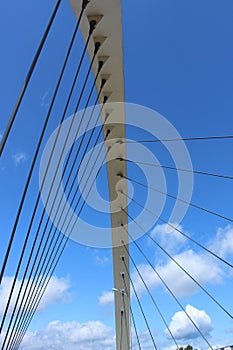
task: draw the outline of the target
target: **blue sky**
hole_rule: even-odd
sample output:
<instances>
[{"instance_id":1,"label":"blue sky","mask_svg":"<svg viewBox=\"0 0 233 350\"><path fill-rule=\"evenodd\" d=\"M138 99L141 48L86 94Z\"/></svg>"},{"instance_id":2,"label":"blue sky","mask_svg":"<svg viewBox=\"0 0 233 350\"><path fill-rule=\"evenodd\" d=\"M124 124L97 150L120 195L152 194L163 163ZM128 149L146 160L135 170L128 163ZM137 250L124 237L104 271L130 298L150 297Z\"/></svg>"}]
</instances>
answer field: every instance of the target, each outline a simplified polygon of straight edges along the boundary
<instances>
[{"instance_id":1,"label":"blue sky","mask_svg":"<svg viewBox=\"0 0 233 350\"><path fill-rule=\"evenodd\" d=\"M232 135L233 91L233 23L232 19L233 5L230 0L162 0L150 0L145 3L129 0L123 3L124 59L125 77L125 100L151 108L166 117L183 137L225 135ZM92 340L96 349L112 349L114 342L114 317L111 291L113 286L111 250L86 247L70 241L64 253L44 302L32 323L22 349L63 349L71 349L75 346L81 349L90 349ZM1 187L1 260L5 250L8 237L14 221L15 213L32 158L39 130L48 107L67 44L76 23L68 1L64 1L49 40L42 55L19 113L0 163ZM40 1L36 2L25 1L0 4L1 63L0 68L0 135L3 133L32 59L55 2ZM144 236L138 242L152 262L164 275L183 304L196 318L211 344L215 347L233 343L233 322L206 297L198 291L169 264L169 260ZM208 257L206 253L178 235L167 238L166 227L155 219L155 227L150 233L170 252L232 313L231 293L232 287L232 272L219 262ZM180 225L183 231L232 262L233 244L233 226L228 222L195 209L191 207ZM157 281L145 260L132 244L132 254L160 306L180 345L190 344L204 349L208 346L192 333L178 307ZM193 169L228 175L233 174L232 155L232 140L186 142L193 164ZM232 218L232 181L211 177L195 175L192 202ZM35 198L38 187L38 163L30 190L6 272L5 289L0 290L2 301L8 292L19 248L22 244L21 233L24 229L31 211L31 203ZM150 324L160 349L170 349L172 343L164 331L165 327L160 321L132 266L132 275L141 297ZM63 106L64 95L76 62L74 54L69 64L66 77L53 112L54 120ZM146 349L152 349L135 297L132 301L138 327ZM159 144L149 144L148 148L166 165L175 165ZM176 177L167 169L165 173L168 183L168 193L176 195ZM167 221L174 201L168 198L162 215ZM107 196L106 178L104 173L98 183L100 192ZM128 174L137 177L140 182L145 180L140 173L129 167ZM57 125L52 119L45 136L45 142ZM140 187L135 186L135 193L143 204L144 196ZM138 131L133 135L139 140L150 136ZM136 215L138 208L131 204L129 209L132 216ZM75 45L76 54L80 49L81 37ZM74 110L74 99L69 109L69 116ZM107 218L102 218L103 226ZM130 136L134 133L129 129Z\"/></svg>"}]
</instances>

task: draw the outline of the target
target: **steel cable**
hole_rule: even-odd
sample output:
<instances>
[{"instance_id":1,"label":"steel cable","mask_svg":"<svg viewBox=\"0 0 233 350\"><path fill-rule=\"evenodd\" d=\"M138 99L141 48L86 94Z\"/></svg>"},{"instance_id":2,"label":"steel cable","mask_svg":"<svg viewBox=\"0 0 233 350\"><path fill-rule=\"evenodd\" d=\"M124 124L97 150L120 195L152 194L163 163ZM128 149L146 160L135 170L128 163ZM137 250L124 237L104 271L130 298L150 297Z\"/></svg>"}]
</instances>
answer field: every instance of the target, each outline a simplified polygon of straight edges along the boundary
<instances>
[{"instance_id":1,"label":"steel cable","mask_svg":"<svg viewBox=\"0 0 233 350\"><path fill-rule=\"evenodd\" d=\"M8 138L10 132L14 122L24 96L36 65L39 58L52 25L55 18L58 10L62 0L58 0L48 24L42 38L32 62L22 87L13 111L5 131L1 141L0 144L0 158L1 156Z\"/></svg>"},{"instance_id":2,"label":"steel cable","mask_svg":"<svg viewBox=\"0 0 233 350\"><path fill-rule=\"evenodd\" d=\"M159 190L155 189L155 188L142 183L127 176L122 175L118 175L141 186L145 188L148 188L158 193L160 193L166 195L166 196L187 204L195 208L213 215L230 222L233 222L233 219L230 218L223 215L200 206L194 203L190 202L188 202L180 198L169 194Z\"/></svg>"},{"instance_id":3,"label":"steel cable","mask_svg":"<svg viewBox=\"0 0 233 350\"><path fill-rule=\"evenodd\" d=\"M174 342L174 343L176 346L177 350L179 350L179 346L166 321L158 305L150 291L144 280L142 275L139 270L132 256L129 252L129 251L125 245L126 244L123 244L125 251L126 249L127 254L132 262L137 272L145 287L151 299L165 326ZM123 224L121 225L125 231L130 237L132 240L132 236L129 233L128 231Z\"/></svg>"},{"instance_id":4,"label":"steel cable","mask_svg":"<svg viewBox=\"0 0 233 350\"><path fill-rule=\"evenodd\" d=\"M200 335L209 347L213 350L212 346L211 345L200 329L192 319L187 312L183 306L172 291L164 280L148 259L145 254L135 241L133 241L133 242L144 257L148 263L152 268L162 283L169 292L174 299L180 307L184 312L193 325L196 329ZM122 212L123 210L126 214L126 212L122 207ZM124 243L123 241L122 243Z\"/></svg>"},{"instance_id":5,"label":"steel cable","mask_svg":"<svg viewBox=\"0 0 233 350\"><path fill-rule=\"evenodd\" d=\"M22 289L26 276L29 266L39 233L39 228L36 233L35 237L30 254L26 268L15 304L8 327L7 333L5 339L5 341L8 333L9 333L9 329L13 319ZM65 115L71 98L76 81L78 77L87 47L89 41L92 33L91 31L88 38L76 72L66 105L60 123L64 120ZM41 242L38 248L30 274L28 278L27 284L19 308L17 315L19 314L22 305L24 300L33 270L40 250ZM42 182L41 189L42 190L44 185L45 179L47 175L48 169L50 165L52 156L56 145L60 130L59 126L57 133L54 143L53 147L46 169L45 175ZM80 102L82 96L91 70L94 59L98 51L98 48L95 48L95 50L92 61L89 68L82 90L80 94L79 101ZM30 233L40 198L40 193L39 191L37 198L32 217L28 229L28 233ZM42 224L43 216L44 218L45 209L44 209L41 217L40 224ZM16 316L13 328L12 327L11 334L12 334L15 325L17 321L17 316ZM11 337L10 337L8 342L10 341ZM50 190L51 191L53 183Z\"/></svg>"},{"instance_id":6,"label":"steel cable","mask_svg":"<svg viewBox=\"0 0 233 350\"><path fill-rule=\"evenodd\" d=\"M233 180L233 176L228 175L224 175L213 173L201 171L199 171L191 169L186 169L162 165L156 163L152 163L136 161L132 161L127 159L119 158L117 159L121 161L131 162L129 163L139 164L156 167L168 169L178 171L193 173L195 174L208 176L221 178Z\"/></svg>"},{"instance_id":7,"label":"steel cable","mask_svg":"<svg viewBox=\"0 0 233 350\"><path fill-rule=\"evenodd\" d=\"M143 205L142 205L134 199L122 192L122 194L126 195L129 198L136 203L136 204L144 209L152 215L153 215L160 220L166 224L174 230L180 233L180 234L188 239L197 245L210 254L221 261L225 264L232 268L233 268L233 265L213 252L209 249L204 246L200 243L189 236L177 228L177 227L163 219L161 216L159 216L147 208L144 208Z\"/></svg>"},{"instance_id":8,"label":"steel cable","mask_svg":"<svg viewBox=\"0 0 233 350\"><path fill-rule=\"evenodd\" d=\"M135 287L131 277L130 274L129 270L126 264L123 256L122 255L121 260L122 260L126 271L131 284L139 306L144 319L146 325L152 341L154 348L157 350L157 347L151 330L147 319L141 303L139 298Z\"/></svg>"},{"instance_id":9,"label":"steel cable","mask_svg":"<svg viewBox=\"0 0 233 350\"><path fill-rule=\"evenodd\" d=\"M24 326L23 330L21 331L21 335L19 339L17 341L18 346L19 346L22 339L34 315L42 297L43 296L46 289L54 271L60 259L70 237L73 231L73 229L76 223L76 221L75 221L69 233L66 238L65 243L64 243L61 251L59 252L61 245L65 236L63 235L62 239L60 242L55 255L52 262L51 267L55 260L56 259L55 265L53 267L51 272L50 270L45 279L47 279L46 283L42 290L41 289L40 294L37 299L33 306L33 310L28 311L30 312L29 317ZM78 213L77 217L79 217L84 207L86 202L85 202L89 196L96 179L99 173L99 171L104 163L105 159L105 156L104 158L95 177L87 194L85 200ZM105 152L107 153L110 151L108 150ZM18 350L18 347L14 348ZM94 163L93 170L95 165ZM50 276L48 277L49 272Z\"/></svg>"},{"instance_id":10,"label":"steel cable","mask_svg":"<svg viewBox=\"0 0 233 350\"><path fill-rule=\"evenodd\" d=\"M34 278L36 276L38 271L43 257L46 251L45 248L46 247L51 234L52 224L51 225L51 226L49 234L44 245L42 255L39 260L36 270L34 274ZM46 258L51 247L52 242L55 236L55 234L54 233L52 240L49 245L48 250L43 262L39 273L37 277L37 279L35 283L34 288L32 293L34 292L37 284L38 284L38 280L40 276L40 272L42 271L44 262L45 262ZM37 255L38 257L38 253L41 248L42 243L46 232L47 226L50 220L49 221L49 217L48 217L45 228L44 229L41 240L39 245L39 249L37 251ZM96 78L92 86L88 99L87 104L89 103L90 97L92 94L95 84L97 78ZM42 222L41 220L40 223L40 224L37 230L38 233ZM32 284L30 287L29 293L31 293L32 289ZM24 304L24 309L23 311L25 315L25 310L26 304ZM35 261L34 259L34 263L33 268L35 265L36 259ZM54 198L53 204L55 203L55 199ZM72 168L72 170L74 166L74 162ZM65 187L67 186L68 182L67 182ZM59 207L57 210L57 214L59 209ZM20 322L22 317L21 317L19 322ZM27 298L29 297L27 294ZM66 163L67 165L69 164L67 163ZM26 293L23 294L26 295Z\"/></svg>"}]
</instances>

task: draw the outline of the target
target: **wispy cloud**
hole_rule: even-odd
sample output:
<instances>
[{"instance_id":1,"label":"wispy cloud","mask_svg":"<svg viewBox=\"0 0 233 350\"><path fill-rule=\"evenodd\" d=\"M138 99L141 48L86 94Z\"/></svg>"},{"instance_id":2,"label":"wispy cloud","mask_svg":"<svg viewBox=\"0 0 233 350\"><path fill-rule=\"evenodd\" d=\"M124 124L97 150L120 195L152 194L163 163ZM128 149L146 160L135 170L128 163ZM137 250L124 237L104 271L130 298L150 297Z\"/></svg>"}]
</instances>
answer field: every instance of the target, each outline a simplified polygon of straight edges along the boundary
<instances>
[{"instance_id":1,"label":"wispy cloud","mask_svg":"<svg viewBox=\"0 0 233 350\"><path fill-rule=\"evenodd\" d=\"M223 258L229 257L232 256L233 252L233 227L232 225L228 225L224 228L218 228L216 236L212 242L210 244L210 249L211 249Z\"/></svg>"},{"instance_id":2,"label":"wispy cloud","mask_svg":"<svg viewBox=\"0 0 233 350\"><path fill-rule=\"evenodd\" d=\"M38 308L38 312L43 311L48 305L62 301L62 302L66 302L70 297L69 290L70 286L70 282L68 278L60 278L52 276L45 293ZM6 306L9 294L13 281L14 277L9 277L5 276L3 279L0 289L0 301L1 299L0 308L0 316L2 316L5 310L5 306ZM21 281L17 279L12 300L11 305L9 309L9 313L11 313L14 305L21 285ZM23 287L23 292L25 290Z\"/></svg>"},{"instance_id":3,"label":"wispy cloud","mask_svg":"<svg viewBox=\"0 0 233 350\"><path fill-rule=\"evenodd\" d=\"M223 279L230 276L221 268L223 267L207 253L198 251L188 248L187 240L182 240L174 233L167 233L166 227L163 225L159 225L159 227L154 230L153 235L161 244L165 249L171 253L174 259L184 270L203 286L207 284L211 284L215 285L223 283ZM154 267L158 273L167 284L174 294L180 297L185 297L198 292L199 288L198 286L176 263L166 256L164 256L161 260L154 265ZM233 248L232 244L233 238L233 228L229 226L225 229L219 229L212 241L211 246L207 244L207 247L223 256L233 252ZM151 288L157 288L162 286L161 281L153 269L149 264L140 264L138 268L147 286ZM146 291L145 287L139 275L135 269L132 274L132 278L137 291L140 294Z\"/></svg>"},{"instance_id":4,"label":"wispy cloud","mask_svg":"<svg viewBox=\"0 0 233 350\"><path fill-rule=\"evenodd\" d=\"M12 157L14 161L16 166L17 166L25 162L26 160L27 162L28 157L26 153L24 152L18 152L14 154L13 153Z\"/></svg>"},{"instance_id":5,"label":"wispy cloud","mask_svg":"<svg viewBox=\"0 0 233 350\"><path fill-rule=\"evenodd\" d=\"M151 236L161 243L161 244L164 248L165 249L170 252L178 252L180 248L182 248L186 242L187 238L180 234L177 230L182 231L183 233L184 230L182 226L177 224L178 223L170 223L170 225L166 224L160 224L156 225L154 229L151 232ZM176 228L176 230L172 228L172 227Z\"/></svg>"},{"instance_id":6,"label":"wispy cloud","mask_svg":"<svg viewBox=\"0 0 233 350\"><path fill-rule=\"evenodd\" d=\"M180 254L174 256L174 259L196 280L203 285L207 283L217 284L221 283L224 273L217 264L212 261L206 254L199 254L190 249ZM177 296L184 297L196 293L199 289L198 285L194 283L194 281L171 260L166 263L155 266L156 270L169 287ZM139 266L140 273L149 287L158 287L162 285L161 282L150 265L145 264ZM137 272L134 270L132 277L137 290L140 293L144 292L145 288Z\"/></svg>"},{"instance_id":7,"label":"wispy cloud","mask_svg":"<svg viewBox=\"0 0 233 350\"><path fill-rule=\"evenodd\" d=\"M111 253L110 249L108 253L108 251L106 251L103 253L100 249L96 249L94 250L93 251L93 256L96 264L99 265L104 266L110 262L111 260L110 255L111 257Z\"/></svg>"},{"instance_id":8,"label":"wispy cloud","mask_svg":"<svg viewBox=\"0 0 233 350\"><path fill-rule=\"evenodd\" d=\"M33 332L28 332L23 341L21 347L22 350L27 350L55 349L60 350L64 349L69 350L77 349L82 350L111 350L115 349L115 338L112 329L108 327L100 321L89 321L84 324L74 321L62 323L59 319L48 324L46 328Z\"/></svg>"},{"instance_id":9,"label":"wispy cloud","mask_svg":"<svg viewBox=\"0 0 233 350\"><path fill-rule=\"evenodd\" d=\"M114 300L114 293L111 291L103 291L101 295L98 299L99 303L101 306L113 304Z\"/></svg>"},{"instance_id":10,"label":"wispy cloud","mask_svg":"<svg viewBox=\"0 0 233 350\"><path fill-rule=\"evenodd\" d=\"M108 263L109 262L109 258L107 256L101 257L97 255L95 257L96 263L100 265L104 265Z\"/></svg>"},{"instance_id":11,"label":"wispy cloud","mask_svg":"<svg viewBox=\"0 0 233 350\"><path fill-rule=\"evenodd\" d=\"M48 100L49 90L51 89L47 89L46 91L42 96L41 98L40 96L40 106L46 109L48 108L49 104L47 101Z\"/></svg>"}]
</instances>

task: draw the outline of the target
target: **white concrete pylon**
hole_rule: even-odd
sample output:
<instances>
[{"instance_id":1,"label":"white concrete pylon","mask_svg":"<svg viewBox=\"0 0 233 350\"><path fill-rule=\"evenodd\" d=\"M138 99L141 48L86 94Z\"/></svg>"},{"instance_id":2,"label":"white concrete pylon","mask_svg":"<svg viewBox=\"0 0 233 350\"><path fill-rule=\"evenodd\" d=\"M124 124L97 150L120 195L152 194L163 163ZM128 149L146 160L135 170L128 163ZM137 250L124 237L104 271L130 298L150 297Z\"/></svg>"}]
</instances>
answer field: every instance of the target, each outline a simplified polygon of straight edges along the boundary
<instances>
[{"instance_id":1,"label":"white concrete pylon","mask_svg":"<svg viewBox=\"0 0 233 350\"><path fill-rule=\"evenodd\" d=\"M89 56L92 57L94 49L94 43L98 41L101 45L99 50L98 55L108 57L103 66L100 75L97 80L97 89L99 89L102 77L105 76L109 77L100 96L100 103L103 103L103 96L108 96L108 101L110 105L106 105L102 117L102 123L105 123L107 110L111 110L111 129L106 146L106 150L113 139L118 140L125 139L125 112L123 103L115 112L113 102L124 102L124 78L123 55L122 28L122 7L121 0L98 0L96 1L90 1L85 11L85 17L80 26L84 40L87 40L89 28L88 19L97 18L98 22L88 49ZM108 152L106 155L111 216L112 232L113 255L114 275L114 288L121 290L125 289L124 280L128 292L123 304L122 296L119 292L114 294L115 300L116 343L117 350L127 350L131 347L130 340L130 319L129 315L130 291L129 278L125 269L125 264L129 269L129 258L124 247L121 242L124 241L125 245L128 246L127 222L128 224L127 207L127 196L118 196L116 192L117 183L121 180L121 189L127 194L127 181L123 178L119 179L119 173L126 175L126 167L125 162L120 162L117 158L121 157L126 158L126 144L118 142L112 148L116 159L108 162ZM69 0L77 18L81 10L82 1L78 0ZM98 59L93 66L93 73L97 71ZM105 136L109 127L103 127ZM114 117L118 119L118 123L114 124ZM126 212L121 211L122 206ZM120 225L124 224L126 230ZM121 257L124 256L124 264ZM122 309L124 313L122 320ZM121 277L124 272L124 279ZM119 204L117 202L119 197Z\"/></svg>"}]
</instances>

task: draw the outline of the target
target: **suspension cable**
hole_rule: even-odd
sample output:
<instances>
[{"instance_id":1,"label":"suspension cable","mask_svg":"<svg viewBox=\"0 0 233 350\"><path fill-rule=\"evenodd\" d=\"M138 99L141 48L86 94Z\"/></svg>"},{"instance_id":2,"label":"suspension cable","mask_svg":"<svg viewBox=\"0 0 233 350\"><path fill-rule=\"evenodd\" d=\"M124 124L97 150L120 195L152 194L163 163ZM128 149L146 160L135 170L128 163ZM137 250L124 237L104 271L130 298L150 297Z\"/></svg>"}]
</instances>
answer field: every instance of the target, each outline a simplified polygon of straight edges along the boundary
<instances>
[{"instance_id":1,"label":"suspension cable","mask_svg":"<svg viewBox=\"0 0 233 350\"><path fill-rule=\"evenodd\" d=\"M28 188L34 168L43 138L52 109L54 103L59 89L60 85L66 66L73 44L74 40L74 36L73 36L67 53L66 58L61 71L58 81L48 113L46 119L40 138L35 154L29 174L19 208L14 226L11 236L6 255L4 260L3 267L1 273L1 277L0 282L3 276L6 265L9 255L11 247L18 223L21 212L27 192ZM26 248L29 237L29 233L26 237L22 250L19 261L15 276L13 282L8 300L6 307L1 324L0 329L0 334L3 327L10 303L13 292L22 262ZM78 26L75 27L78 29Z\"/></svg>"},{"instance_id":2,"label":"suspension cable","mask_svg":"<svg viewBox=\"0 0 233 350\"><path fill-rule=\"evenodd\" d=\"M46 40L55 18L58 10L62 0L58 0L55 7L51 17L44 33L40 43L38 47L32 62L22 87L15 105L7 126L1 141L0 144L0 158L1 156L3 151L9 135L17 114L27 88L34 70L43 48Z\"/></svg>"},{"instance_id":3,"label":"suspension cable","mask_svg":"<svg viewBox=\"0 0 233 350\"><path fill-rule=\"evenodd\" d=\"M98 138L100 136L101 130L100 131ZM106 97L105 99L105 103L107 101ZM102 84L102 87L103 87L104 84ZM98 100L99 96L98 96L97 100ZM47 252L46 257L48 253L49 252ZM60 202L59 205L60 207ZM98 101L96 101L96 102L97 102ZM97 141L96 142L97 144ZM72 166L72 168L73 168L73 167ZM54 236L53 237L54 239ZM102 89L102 88L101 88L101 89Z\"/></svg>"},{"instance_id":4,"label":"suspension cable","mask_svg":"<svg viewBox=\"0 0 233 350\"><path fill-rule=\"evenodd\" d=\"M148 188L154 191L165 195L168 197L172 198L181 202L189 205L197 209L199 209L213 215L230 222L233 222L233 219L230 218L223 215L200 206L191 202L189 202L180 198L169 194L142 183L127 176L121 175L118 175L141 186L145 188Z\"/></svg>"},{"instance_id":5,"label":"suspension cable","mask_svg":"<svg viewBox=\"0 0 233 350\"><path fill-rule=\"evenodd\" d=\"M186 169L169 166L163 165L156 163L152 163L136 161L132 161L127 159L121 158L116 158L121 161L126 161L131 163L138 164L155 167L163 168L171 170L180 171L185 172L192 173L200 175L204 175L208 176L221 178L233 180L233 176L228 175L224 175L213 173L201 171L199 171L191 169Z\"/></svg>"},{"instance_id":6,"label":"suspension cable","mask_svg":"<svg viewBox=\"0 0 233 350\"><path fill-rule=\"evenodd\" d=\"M147 208L145 208L137 201L133 198L127 195L123 192L121 193L126 196L134 202L139 206L143 208L152 215L153 215L160 220L166 224L174 230L178 232L185 237L200 247L204 250L230 267L233 268L233 265L213 252L207 248L197 241L195 240L172 224L163 219L161 216L159 216Z\"/></svg>"},{"instance_id":7,"label":"suspension cable","mask_svg":"<svg viewBox=\"0 0 233 350\"><path fill-rule=\"evenodd\" d=\"M59 89L62 78L73 46L76 35L79 28L80 22L85 8L84 4L83 6L79 18L72 36L68 50L66 56L60 75L58 81L53 97L46 120L48 122L57 93ZM20 208L18 212L17 218L15 222L7 252L11 253L10 252L11 247L18 223L18 222L25 197L28 189L28 185L29 185L36 160L41 144L44 134L42 132L34 158L30 173L27 182L27 184L24 190L24 194L22 198ZM24 244L16 272L8 301L4 314L1 325L0 330L0 334L2 329L6 316L9 306L14 288L25 251L29 236L29 230L24 243ZM2 278L3 276L8 257L9 254L6 254L1 275ZM44 132L47 125L47 123L42 131ZM92 29L94 30L95 25ZM86 4L86 1L83 2Z\"/></svg>"},{"instance_id":8,"label":"suspension cable","mask_svg":"<svg viewBox=\"0 0 233 350\"><path fill-rule=\"evenodd\" d=\"M217 305L232 319L233 319L233 315L224 308L208 291L184 268L180 265L178 261L169 254L156 240L143 229L141 225L137 223L137 222L133 217L129 215L130 219L141 229L143 233L151 239L153 243L155 243L170 259L171 260L191 279L205 294ZM128 232L129 236L133 241L133 237ZM124 228L126 231L125 227Z\"/></svg>"},{"instance_id":9,"label":"suspension cable","mask_svg":"<svg viewBox=\"0 0 233 350\"><path fill-rule=\"evenodd\" d=\"M157 350L157 347L152 333L147 319L141 303L135 287L131 277L130 274L129 270L125 262L125 260L123 256L122 255L121 260L122 260L126 271L131 284L139 306L144 319L146 325L148 330L153 344L155 349Z\"/></svg>"},{"instance_id":10,"label":"suspension cable","mask_svg":"<svg viewBox=\"0 0 233 350\"><path fill-rule=\"evenodd\" d=\"M124 314L123 310L119 311L121 312L120 325L120 350L122 350L122 346L123 334L123 312Z\"/></svg>"},{"instance_id":11,"label":"suspension cable","mask_svg":"<svg viewBox=\"0 0 233 350\"><path fill-rule=\"evenodd\" d=\"M126 314L126 310L125 299L124 300L125 295L123 291L121 293L122 297L124 312L125 329L127 336L129 333L129 326L127 320ZM127 341L127 345L128 349L130 349L129 338L130 337L126 336Z\"/></svg>"},{"instance_id":12,"label":"suspension cable","mask_svg":"<svg viewBox=\"0 0 233 350\"><path fill-rule=\"evenodd\" d=\"M214 350L213 349L211 345L200 329L192 319L187 312L183 306L172 291L164 280L152 264L146 256L145 254L135 241L133 242L137 247L138 249L144 257L148 263L152 268L162 283L169 292L174 299L180 307L184 312L193 325L206 343L212 349L210 350ZM127 213L126 212L124 209L125 208L121 208L123 212ZM124 244L123 240L122 243Z\"/></svg>"},{"instance_id":13,"label":"suspension cable","mask_svg":"<svg viewBox=\"0 0 233 350\"><path fill-rule=\"evenodd\" d=\"M51 161L61 128L61 124L63 121L70 101L76 81L78 77L82 62L83 62L85 51L86 53L87 46L90 39L91 33L90 33L87 40L86 44L77 69L69 95L60 123L56 136L47 166L46 168L45 175L42 182L41 189L43 188L47 174ZM4 346L14 316L19 299L29 266L35 247L39 232L39 229L38 229L34 240L26 268L15 304L8 327L7 333L5 337ZM99 46L97 42L96 44L92 60L88 71L85 80L82 90L80 94L79 103L83 95L86 84L95 58L98 51ZM37 251L33 266L29 277L27 283L21 302L17 315L19 314L24 298L25 297L30 280L36 261L38 255L40 250L40 246ZM31 229L35 216L36 210L37 210L40 198L40 193L39 191L30 224L28 229L28 233L30 233ZM12 335L17 319L17 317L15 319L14 325L11 331L11 335ZM44 209L40 223L41 225L45 213L45 209ZM50 189L51 192L53 184ZM10 336L8 344L11 338ZM62 149L64 150L65 145ZM57 167L58 170L58 164Z\"/></svg>"},{"instance_id":14,"label":"suspension cable","mask_svg":"<svg viewBox=\"0 0 233 350\"><path fill-rule=\"evenodd\" d=\"M132 256L129 252L129 248L128 250L125 244L123 244L125 250L133 264L137 272L145 287L154 305L162 320L165 326L174 342L174 343L176 346L177 350L179 350L179 346L167 323L159 307L149 289L143 278L143 277L138 268ZM128 231L122 223L121 226L130 237L132 240L132 237L129 233Z\"/></svg>"},{"instance_id":15,"label":"suspension cable","mask_svg":"<svg viewBox=\"0 0 233 350\"><path fill-rule=\"evenodd\" d=\"M195 141L214 140L218 140L233 139L233 135L223 135L219 136L210 136L196 137L178 138L170 139L166 139L158 140L160 139L146 140L122 140L122 142L127 143L159 143L164 142L183 141Z\"/></svg>"},{"instance_id":16,"label":"suspension cable","mask_svg":"<svg viewBox=\"0 0 233 350\"><path fill-rule=\"evenodd\" d=\"M136 336L139 349L140 350L141 350L141 346L138 333L136 325L136 323L135 319L131 305L131 302L129 305L130 308L131 318L132 319L135 332ZM129 295L127 286L125 281L124 274L121 275L123 280L124 286L125 291L127 296Z\"/></svg>"},{"instance_id":17,"label":"suspension cable","mask_svg":"<svg viewBox=\"0 0 233 350\"><path fill-rule=\"evenodd\" d=\"M44 124L36 149L31 166L24 189L23 193L17 213L13 229L10 238L4 260L0 275L0 286L2 281L5 270L14 238L15 234L21 214L24 203L33 172L36 162L40 148L42 143L47 126L53 107L64 73L73 45L76 33L78 29L84 10L83 8L80 15L79 20L77 24L73 35L68 49L66 55L56 86L51 102L46 118ZM2 327L0 327L0 332L1 334ZM88 3L85 0L84 3Z\"/></svg>"},{"instance_id":18,"label":"suspension cable","mask_svg":"<svg viewBox=\"0 0 233 350\"><path fill-rule=\"evenodd\" d=\"M46 250L45 249L46 246L51 233L52 225L51 223L51 228L48 236L46 241L44 245L43 252L38 264L35 272L34 277L35 278L37 274L39 268L44 254ZM40 274L43 268L44 262L45 262L49 252L53 240L55 236L55 233L52 240L52 241L51 241L42 265L35 284L33 291L34 292L40 276ZM45 235L46 229L49 222L49 217L48 217L40 243L39 248L37 251L37 255L34 261L33 268L34 268L38 254L38 253L41 248L42 242ZM94 88L95 84L97 78L96 78L91 89L87 104L89 103L89 100ZM31 292L32 288L32 284L31 284L29 292ZM24 293L24 297L26 294L26 290ZM67 187L68 181L67 182L65 188ZM39 227L37 231L38 233L40 227ZM74 162L72 168L72 170L74 166ZM55 202L55 198L53 204L53 206ZM27 294L27 300L29 296ZM26 305L26 303L24 306L24 310ZM57 210L58 213L59 209L59 207ZM39 285L41 281L42 280L40 280ZM41 220L40 225L42 222ZM22 300L21 305L23 302ZM61 156L60 159L61 161ZM51 210L50 213L51 215ZM29 280L28 283L29 285Z\"/></svg>"},{"instance_id":19,"label":"suspension cable","mask_svg":"<svg viewBox=\"0 0 233 350\"><path fill-rule=\"evenodd\" d=\"M43 267L49 254L51 248L54 240L55 239L55 235L57 231L57 228L56 228L49 245L47 251L47 253L45 249L46 246L49 238L51 234L52 227L53 227L51 223L50 231L43 249L43 253L37 265L37 270L36 268L35 277L37 274L37 279L35 285L31 294L33 295L37 286L37 292L40 284L42 280L44 284L45 279L42 273ZM63 231L65 220L54 244L48 260L45 268L43 274L46 270L52 258L53 252L56 246L61 235L61 231ZM61 214L58 222L58 226L59 226L61 218L63 217L65 206L63 206L62 212ZM71 202L71 206L73 204L77 191L76 192ZM59 212L61 201L60 202L58 206L56 214ZM41 266L41 262L45 251L46 253L44 258ZM75 182L78 175L78 171L74 180L74 182ZM68 179L65 186L66 189L68 183ZM70 192L67 198L69 198L71 191ZM39 272L38 273L39 266L40 268ZM39 278L41 280L38 282ZM64 236L63 234L62 239Z\"/></svg>"},{"instance_id":20,"label":"suspension cable","mask_svg":"<svg viewBox=\"0 0 233 350\"><path fill-rule=\"evenodd\" d=\"M54 271L60 259L65 248L72 233L76 223L86 203L86 201L89 196L100 170L104 163L105 159L105 157L104 157L97 173L86 196L85 200L78 213L77 218L74 223L69 233L66 238L65 242L59 254L59 250L65 236L63 235L62 239L60 242L55 255L52 262L51 267L54 262L56 258L57 259L54 266L53 266L52 271L51 273L51 269L47 274L46 277L47 281L45 285L38 296L38 298L29 312L29 316L27 320L24 323L23 328L20 335L18 337L17 342L18 346L19 346L34 315L42 297L43 296L46 289ZM105 139L108 137L109 133L107 132ZM109 152L110 148L106 151L106 155ZM50 276L48 277L49 272L50 272ZM95 165L94 163L93 168L93 170ZM76 211L76 206L75 209Z\"/></svg>"}]
</instances>

